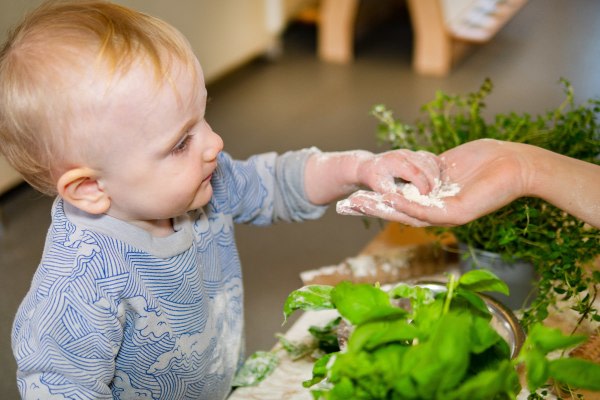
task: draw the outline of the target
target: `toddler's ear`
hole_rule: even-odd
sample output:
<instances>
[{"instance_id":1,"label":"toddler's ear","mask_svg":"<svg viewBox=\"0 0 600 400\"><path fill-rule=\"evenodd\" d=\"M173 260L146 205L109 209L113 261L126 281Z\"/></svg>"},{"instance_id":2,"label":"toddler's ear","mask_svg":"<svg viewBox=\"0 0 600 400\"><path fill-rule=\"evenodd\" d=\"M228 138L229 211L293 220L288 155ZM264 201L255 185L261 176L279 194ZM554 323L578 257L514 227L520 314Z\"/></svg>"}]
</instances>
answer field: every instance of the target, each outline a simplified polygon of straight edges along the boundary
<instances>
[{"instance_id":1,"label":"toddler's ear","mask_svg":"<svg viewBox=\"0 0 600 400\"><path fill-rule=\"evenodd\" d=\"M74 206L90 214L101 214L106 212L110 206L110 198L101 186L97 178L94 170L86 167L72 168L66 172L58 179L57 186L58 194L65 200Z\"/></svg>"}]
</instances>

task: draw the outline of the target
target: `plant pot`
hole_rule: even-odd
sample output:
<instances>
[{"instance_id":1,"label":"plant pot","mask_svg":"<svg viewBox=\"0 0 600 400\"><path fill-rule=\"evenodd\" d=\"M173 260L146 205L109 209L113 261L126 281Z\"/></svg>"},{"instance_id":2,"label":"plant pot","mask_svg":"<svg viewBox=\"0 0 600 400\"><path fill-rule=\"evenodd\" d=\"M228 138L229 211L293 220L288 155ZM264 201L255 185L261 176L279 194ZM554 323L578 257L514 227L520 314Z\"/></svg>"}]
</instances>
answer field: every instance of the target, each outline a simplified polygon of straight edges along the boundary
<instances>
[{"instance_id":1,"label":"plant pot","mask_svg":"<svg viewBox=\"0 0 600 400\"><path fill-rule=\"evenodd\" d=\"M535 285L536 275L534 266L530 263L521 261L509 262L504 261L499 254L477 249L471 248L463 243L459 243L459 251L461 255L459 263L461 272L466 272L473 269L487 269L496 275L508 285L510 292L509 296L497 293L486 293L514 311L528 306L535 297Z\"/></svg>"}]
</instances>

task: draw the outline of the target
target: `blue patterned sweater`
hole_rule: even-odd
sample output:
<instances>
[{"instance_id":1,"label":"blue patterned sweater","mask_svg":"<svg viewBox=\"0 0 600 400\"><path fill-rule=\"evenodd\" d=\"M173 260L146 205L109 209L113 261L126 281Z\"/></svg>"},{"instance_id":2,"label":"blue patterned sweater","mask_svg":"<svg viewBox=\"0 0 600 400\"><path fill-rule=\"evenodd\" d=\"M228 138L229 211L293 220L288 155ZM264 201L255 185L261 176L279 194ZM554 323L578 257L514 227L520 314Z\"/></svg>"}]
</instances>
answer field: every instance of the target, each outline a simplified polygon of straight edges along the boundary
<instances>
[{"instance_id":1,"label":"blue patterned sweater","mask_svg":"<svg viewBox=\"0 0 600 400\"><path fill-rule=\"evenodd\" d=\"M22 397L28 399L223 399L229 394L232 378L243 357L243 293L240 261L234 240L233 223L270 224L279 220L294 221L316 218L322 215L324 208L311 205L304 196L303 183L304 162L313 149L279 155L272 153L255 156L245 161L234 161L225 153L221 154L212 181L214 195L207 207L174 219L175 232L168 237L156 238L141 229L106 215L94 216L83 213L58 198L55 202L43 256L29 292L19 308L13 327L12 346L18 366L17 381Z\"/></svg>"}]
</instances>

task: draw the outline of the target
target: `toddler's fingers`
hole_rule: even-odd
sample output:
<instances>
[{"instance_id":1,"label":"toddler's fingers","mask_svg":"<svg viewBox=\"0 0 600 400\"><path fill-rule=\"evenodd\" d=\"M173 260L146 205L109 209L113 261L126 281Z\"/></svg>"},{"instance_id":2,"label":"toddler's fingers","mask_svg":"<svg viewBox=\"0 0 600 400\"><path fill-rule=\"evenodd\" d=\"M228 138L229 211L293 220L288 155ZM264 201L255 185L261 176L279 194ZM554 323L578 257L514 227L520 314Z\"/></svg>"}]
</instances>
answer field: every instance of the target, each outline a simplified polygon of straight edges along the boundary
<instances>
[{"instance_id":1,"label":"toddler's fingers","mask_svg":"<svg viewBox=\"0 0 600 400\"><path fill-rule=\"evenodd\" d=\"M427 194L440 182L441 174L441 168L442 162L438 157L431 153L424 151L420 151L416 152L411 152L406 160L414 166L408 171L414 171L413 179L405 179L416 186L421 194Z\"/></svg>"},{"instance_id":2,"label":"toddler's fingers","mask_svg":"<svg viewBox=\"0 0 600 400\"><path fill-rule=\"evenodd\" d=\"M417 161L428 178L430 182L435 182L435 180L440 178L444 167L443 161L436 155L432 153L425 151L420 151L416 152L417 156Z\"/></svg>"},{"instance_id":3,"label":"toddler's fingers","mask_svg":"<svg viewBox=\"0 0 600 400\"><path fill-rule=\"evenodd\" d=\"M436 155L425 151L396 150L390 153L383 155L387 157L388 172L392 175L391 179L409 182L416 186L421 194L427 194L440 182L442 162ZM396 192L396 186L391 190L386 190L386 192Z\"/></svg>"},{"instance_id":4,"label":"toddler's fingers","mask_svg":"<svg viewBox=\"0 0 600 400\"><path fill-rule=\"evenodd\" d=\"M375 160L372 172L366 181L371 189L380 193L389 193L397 191L397 181L412 182L422 191L427 192L431 189L428 177L423 172L420 167L413 162L410 156L415 153L400 150L395 151L382 154Z\"/></svg>"}]
</instances>

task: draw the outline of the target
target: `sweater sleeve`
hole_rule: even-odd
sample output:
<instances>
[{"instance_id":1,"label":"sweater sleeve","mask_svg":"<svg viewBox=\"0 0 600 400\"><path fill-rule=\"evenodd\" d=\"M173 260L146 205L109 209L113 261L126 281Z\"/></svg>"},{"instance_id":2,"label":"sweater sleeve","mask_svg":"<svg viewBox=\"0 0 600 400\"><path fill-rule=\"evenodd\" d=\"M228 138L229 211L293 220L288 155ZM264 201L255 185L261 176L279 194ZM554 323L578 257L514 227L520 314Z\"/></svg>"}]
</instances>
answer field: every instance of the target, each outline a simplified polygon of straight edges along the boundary
<instances>
[{"instance_id":1,"label":"sweater sleeve","mask_svg":"<svg viewBox=\"0 0 600 400\"><path fill-rule=\"evenodd\" d=\"M304 185L304 174L306 161L311 155L320 152L315 148L311 148L298 151L293 151L285 153L277 159L275 170L275 182L274 213L277 219L289 222L321 218L328 206L318 206L311 203L306 196Z\"/></svg>"},{"instance_id":2,"label":"sweater sleeve","mask_svg":"<svg viewBox=\"0 0 600 400\"><path fill-rule=\"evenodd\" d=\"M209 205L209 212L231 214L235 223L249 223L257 225L268 225L278 221L299 221L319 218L325 211L327 207L312 204L307 198L304 188L304 172L306 161L311 154L319 150L313 149L293 151L280 155L273 153L267 153L253 156L244 161L233 160L228 154L222 153L219 157L217 169L213 175L213 197Z\"/></svg>"},{"instance_id":3,"label":"sweater sleeve","mask_svg":"<svg viewBox=\"0 0 600 400\"><path fill-rule=\"evenodd\" d=\"M51 297L42 298L30 296L18 314L12 339L14 355L18 365L17 378L18 387L23 399L59 399L76 397L82 399L112 399L110 386L114 373L114 359L116 350L104 323L96 326L90 322L104 317L109 321L115 321L112 314L98 305L89 304L72 290L69 284L65 284L65 290Z\"/></svg>"}]
</instances>

